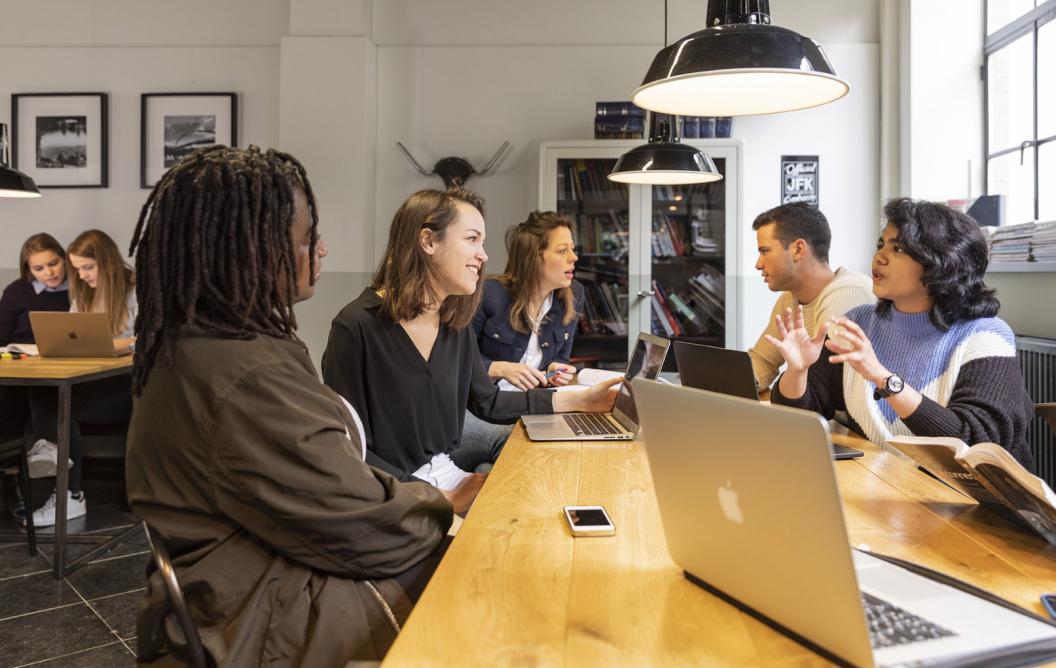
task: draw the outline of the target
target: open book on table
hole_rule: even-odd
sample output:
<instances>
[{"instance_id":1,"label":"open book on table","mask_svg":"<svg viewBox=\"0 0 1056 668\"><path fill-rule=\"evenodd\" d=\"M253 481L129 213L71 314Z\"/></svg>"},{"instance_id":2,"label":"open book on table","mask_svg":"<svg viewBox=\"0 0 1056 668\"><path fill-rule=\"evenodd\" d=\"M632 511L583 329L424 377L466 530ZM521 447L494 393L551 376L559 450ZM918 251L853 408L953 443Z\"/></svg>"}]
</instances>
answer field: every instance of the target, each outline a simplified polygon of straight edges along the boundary
<instances>
[{"instance_id":1,"label":"open book on table","mask_svg":"<svg viewBox=\"0 0 1056 668\"><path fill-rule=\"evenodd\" d=\"M5 346L0 346L0 354L5 353L19 353L31 356L39 356L38 345L25 343L12 343Z\"/></svg>"},{"instance_id":2,"label":"open book on table","mask_svg":"<svg viewBox=\"0 0 1056 668\"><path fill-rule=\"evenodd\" d=\"M888 440L888 444L914 460L920 466L956 490L984 504L996 504L1006 507L1017 518L1052 544L1056 544L1056 493L1040 478L1030 473L1002 447L993 443L980 443L970 447L958 438L901 436Z\"/></svg>"}]
</instances>

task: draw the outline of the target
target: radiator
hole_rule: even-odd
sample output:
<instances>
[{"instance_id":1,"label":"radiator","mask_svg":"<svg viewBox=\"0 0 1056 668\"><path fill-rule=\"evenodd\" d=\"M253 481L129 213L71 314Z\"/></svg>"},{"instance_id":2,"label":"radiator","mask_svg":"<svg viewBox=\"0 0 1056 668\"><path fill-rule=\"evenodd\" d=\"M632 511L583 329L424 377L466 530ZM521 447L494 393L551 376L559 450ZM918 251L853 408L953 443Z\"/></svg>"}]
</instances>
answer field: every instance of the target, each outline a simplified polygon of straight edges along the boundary
<instances>
[{"instance_id":1,"label":"radiator","mask_svg":"<svg viewBox=\"0 0 1056 668\"><path fill-rule=\"evenodd\" d=\"M1028 394L1035 404L1056 402L1056 340L1030 337L1017 337L1017 354ZM1056 488L1056 445L1053 433L1048 424L1041 417L1035 417L1027 433L1029 447L1034 459L1038 475L1047 481L1050 486Z\"/></svg>"}]
</instances>

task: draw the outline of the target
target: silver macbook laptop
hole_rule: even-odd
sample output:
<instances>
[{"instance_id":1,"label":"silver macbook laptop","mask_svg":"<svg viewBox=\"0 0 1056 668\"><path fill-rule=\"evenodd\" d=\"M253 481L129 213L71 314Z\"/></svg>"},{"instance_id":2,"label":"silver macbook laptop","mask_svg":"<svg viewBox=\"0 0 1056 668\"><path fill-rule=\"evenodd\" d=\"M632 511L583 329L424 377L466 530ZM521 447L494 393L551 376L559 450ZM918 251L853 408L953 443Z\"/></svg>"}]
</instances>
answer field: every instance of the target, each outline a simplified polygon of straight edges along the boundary
<instances>
[{"instance_id":1,"label":"silver macbook laptop","mask_svg":"<svg viewBox=\"0 0 1056 668\"><path fill-rule=\"evenodd\" d=\"M84 313L33 311L29 314L31 325L40 356L47 357L83 358L90 357L117 357L107 316L103 313Z\"/></svg>"},{"instance_id":2,"label":"silver macbook laptop","mask_svg":"<svg viewBox=\"0 0 1056 668\"><path fill-rule=\"evenodd\" d=\"M628 380L637 377L654 379L659 376L670 345L670 340L642 332L639 335L616 399L612 413L566 413L547 415L528 415L521 417L529 439L536 441L600 440L634 440L638 431L638 416Z\"/></svg>"},{"instance_id":3,"label":"silver macbook laptop","mask_svg":"<svg viewBox=\"0 0 1056 668\"><path fill-rule=\"evenodd\" d=\"M670 556L692 580L841 661L862 666L983 664L1016 651L1043 651L1056 641L1056 627L1025 613L1017 612L849 547L834 466L830 458L828 424L817 414L704 391L635 379L633 386ZM1032 663L1047 658L1034 655Z\"/></svg>"}]
</instances>

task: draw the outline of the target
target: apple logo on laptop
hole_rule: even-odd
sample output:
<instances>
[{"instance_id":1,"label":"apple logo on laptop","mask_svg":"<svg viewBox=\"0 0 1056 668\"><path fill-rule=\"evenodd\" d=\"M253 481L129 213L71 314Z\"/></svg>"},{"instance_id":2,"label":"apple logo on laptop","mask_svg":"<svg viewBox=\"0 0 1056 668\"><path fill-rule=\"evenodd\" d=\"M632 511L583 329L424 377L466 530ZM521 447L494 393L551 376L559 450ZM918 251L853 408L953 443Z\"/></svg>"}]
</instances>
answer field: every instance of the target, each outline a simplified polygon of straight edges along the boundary
<instances>
[{"instance_id":1,"label":"apple logo on laptop","mask_svg":"<svg viewBox=\"0 0 1056 668\"><path fill-rule=\"evenodd\" d=\"M69 338L75 340L78 338L76 333L75 331L71 331L67 334Z\"/></svg>"},{"instance_id":2,"label":"apple logo on laptop","mask_svg":"<svg viewBox=\"0 0 1056 668\"><path fill-rule=\"evenodd\" d=\"M739 525L743 524L744 518L738 502L738 494L734 489L731 481L728 480L725 485L718 488L718 499L723 513L728 520Z\"/></svg>"}]
</instances>

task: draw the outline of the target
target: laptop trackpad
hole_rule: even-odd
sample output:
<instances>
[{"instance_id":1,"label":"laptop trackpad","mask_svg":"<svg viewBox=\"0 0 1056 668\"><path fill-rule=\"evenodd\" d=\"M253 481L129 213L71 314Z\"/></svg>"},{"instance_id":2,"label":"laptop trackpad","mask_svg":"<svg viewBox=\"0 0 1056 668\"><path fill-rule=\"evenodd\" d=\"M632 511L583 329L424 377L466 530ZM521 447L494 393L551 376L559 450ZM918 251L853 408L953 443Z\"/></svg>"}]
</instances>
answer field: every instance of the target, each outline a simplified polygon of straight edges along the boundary
<instances>
[{"instance_id":1,"label":"laptop trackpad","mask_svg":"<svg viewBox=\"0 0 1056 668\"><path fill-rule=\"evenodd\" d=\"M860 558L859 553L855 552L855 569L861 587L872 592L891 603L907 603L950 596L950 588L923 577L916 575L897 566L872 558L866 559Z\"/></svg>"},{"instance_id":2,"label":"laptop trackpad","mask_svg":"<svg viewBox=\"0 0 1056 668\"><path fill-rule=\"evenodd\" d=\"M534 421L530 426L530 437L537 439L573 439L575 436L569 427L562 422L558 422L555 420L547 420L545 421Z\"/></svg>"}]
</instances>

